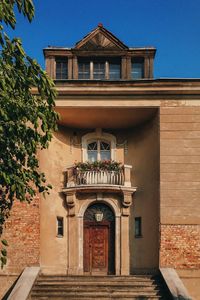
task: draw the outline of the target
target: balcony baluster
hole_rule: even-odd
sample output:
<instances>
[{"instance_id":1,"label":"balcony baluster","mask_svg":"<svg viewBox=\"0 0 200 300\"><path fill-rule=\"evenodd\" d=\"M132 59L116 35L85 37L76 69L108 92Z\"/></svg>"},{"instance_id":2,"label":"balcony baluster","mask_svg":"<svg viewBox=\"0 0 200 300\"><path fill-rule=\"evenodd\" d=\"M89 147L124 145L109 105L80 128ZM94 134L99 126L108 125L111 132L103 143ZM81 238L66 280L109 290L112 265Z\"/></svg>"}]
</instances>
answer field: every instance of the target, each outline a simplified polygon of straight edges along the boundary
<instances>
[{"instance_id":1,"label":"balcony baluster","mask_svg":"<svg viewBox=\"0 0 200 300\"><path fill-rule=\"evenodd\" d=\"M107 185L124 186L128 187L132 186L130 181L131 179L130 175L132 167L128 165L124 165L124 168L121 169L116 171L108 170L76 170L76 174L73 174L73 168L69 168L67 171L67 187L93 185Z\"/></svg>"}]
</instances>

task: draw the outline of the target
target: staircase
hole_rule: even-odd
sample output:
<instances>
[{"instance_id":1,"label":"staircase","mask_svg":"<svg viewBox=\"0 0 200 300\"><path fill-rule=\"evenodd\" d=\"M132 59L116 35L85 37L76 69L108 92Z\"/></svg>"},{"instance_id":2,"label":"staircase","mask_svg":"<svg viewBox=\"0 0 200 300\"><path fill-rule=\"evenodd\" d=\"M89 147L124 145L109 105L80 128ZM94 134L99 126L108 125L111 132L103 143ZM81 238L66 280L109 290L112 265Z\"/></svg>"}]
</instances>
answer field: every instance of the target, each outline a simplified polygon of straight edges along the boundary
<instances>
[{"instance_id":1,"label":"staircase","mask_svg":"<svg viewBox=\"0 0 200 300\"><path fill-rule=\"evenodd\" d=\"M50 276L40 275L35 284L28 299L31 300L45 300L50 299L54 300L73 299L79 300L83 299L88 300L92 299L99 300L108 300L112 299L119 300L125 299L138 300L159 300L157 299L167 300L171 299L166 288L165 288L164 284L159 276L142 275L128 276Z\"/></svg>"}]
</instances>

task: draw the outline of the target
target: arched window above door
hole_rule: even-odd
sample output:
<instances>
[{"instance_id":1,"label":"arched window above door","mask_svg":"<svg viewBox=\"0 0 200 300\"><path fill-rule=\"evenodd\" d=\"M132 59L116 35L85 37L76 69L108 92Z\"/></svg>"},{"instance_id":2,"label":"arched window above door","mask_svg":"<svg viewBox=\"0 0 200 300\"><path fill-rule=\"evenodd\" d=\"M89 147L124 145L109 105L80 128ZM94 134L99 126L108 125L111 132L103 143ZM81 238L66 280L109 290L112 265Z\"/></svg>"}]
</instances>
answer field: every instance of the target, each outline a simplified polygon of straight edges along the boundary
<instances>
[{"instance_id":1,"label":"arched window above door","mask_svg":"<svg viewBox=\"0 0 200 300\"><path fill-rule=\"evenodd\" d=\"M91 162L103 160L115 160L116 144L116 139L114 135L100 131L99 132L95 132L87 134L82 137L82 145L83 157L83 161L89 161Z\"/></svg>"},{"instance_id":2,"label":"arched window above door","mask_svg":"<svg viewBox=\"0 0 200 300\"><path fill-rule=\"evenodd\" d=\"M111 160L111 147L110 142L106 141L103 141L98 139L98 140L90 142L87 145L87 155L88 161L93 162L99 160Z\"/></svg>"}]
</instances>

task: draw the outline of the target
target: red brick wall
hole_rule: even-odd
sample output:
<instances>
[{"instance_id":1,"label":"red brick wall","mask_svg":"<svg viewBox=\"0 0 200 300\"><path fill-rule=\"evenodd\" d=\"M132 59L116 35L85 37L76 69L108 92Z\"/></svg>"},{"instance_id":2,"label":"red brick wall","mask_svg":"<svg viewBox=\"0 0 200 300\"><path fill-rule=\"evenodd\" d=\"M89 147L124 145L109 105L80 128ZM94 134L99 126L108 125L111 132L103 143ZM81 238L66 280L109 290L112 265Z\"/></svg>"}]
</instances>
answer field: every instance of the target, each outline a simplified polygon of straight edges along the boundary
<instances>
[{"instance_id":1,"label":"red brick wall","mask_svg":"<svg viewBox=\"0 0 200 300\"><path fill-rule=\"evenodd\" d=\"M161 225L161 240L160 259L160 263L161 267L171 267L179 269L200 269L200 225Z\"/></svg>"},{"instance_id":2,"label":"red brick wall","mask_svg":"<svg viewBox=\"0 0 200 300\"><path fill-rule=\"evenodd\" d=\"M25 203L21 203L17 201L14 204L10 218L7 220L3 236L9 243L9 247L7 247L8 253L8 262L6 266L3 271L7 273L17 273L22 271L26 266L37 265L39 264L40 235L40 228L39 205L39 200L37 197L31 204Z\"/></svg>"}]
</instances>

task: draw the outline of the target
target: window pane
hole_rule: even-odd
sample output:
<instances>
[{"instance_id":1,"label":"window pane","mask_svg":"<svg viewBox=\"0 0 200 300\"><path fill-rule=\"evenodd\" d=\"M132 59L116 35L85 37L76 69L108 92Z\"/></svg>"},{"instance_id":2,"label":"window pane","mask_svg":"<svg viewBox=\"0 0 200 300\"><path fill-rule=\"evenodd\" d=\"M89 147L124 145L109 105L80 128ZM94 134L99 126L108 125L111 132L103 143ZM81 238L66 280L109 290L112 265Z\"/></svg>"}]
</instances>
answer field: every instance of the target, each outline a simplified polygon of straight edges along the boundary
<instances>
[{"instance_id":1,"label":"window pane","mask_svg":"<svg viewBox=\"0 0 200 300\"><path fill-rule=\"evenodd\" d=\"M103 160L110 160L111 158L110 144L102 141L100 143L100 159Z\"/></svg>"},{"instance_id":2,"label":"window pane","mask_svg":"<svg viewBox=\"0 0 200 300\"><path fill-rule=\"evenodd\" d=\"M81 79L90 79L90 63L88 62L79 62L78 65L78 78Z\"/></svg>"},{"instance_id":3,"label":"window pane","mask_svg":"<svg viewBox=\"0 0 200 300\"><path fill-rule=\"evenodd\" d=\"M101 150L100 155L101 160L111 160L111 152L109 151L105 151Z\"/></svg>"},{"instance_id":4,"label":"window pane","mask_svg":"<svg viewBox=\"0 0 200 300\"><path fill-rule=\"evenodd\" d=\"M135 220L135 237L141 237L142 235L142 224L141 217L136 217Z\"/></svg>"},{"instance_id":5,"label":"window pane","mask_svg":"<svg viewBox=\"0 0 200 300\"><path fill-rule=\"evenodd\" d=\"M63 236L64 230L63 222L63 218L61 217L57 217L57 236Z\"/></svg>"},{"instance_id":6,"label":"window pane","mask_svg":"<svg viewBox=\"0 0 200 300\"><path fill-rule=\"evenodd\" d=\"M121 74L121 69L120 64L118 64L110 63L109 66L109 79L112 80L116 80L120 79L120 74L121 76L120 72Z\"/></svg>"},{"instance_id":7,"label":"window pane","mask_svg":"<svg viewBox=\"0 0 200 300\"><path fill-rule=\"evenodd\" d=\"M88 150L97 150L97 142L93 142L89 144L88 145Z\"/></svg>"},{"instance_id":8,"label":"window pane","mask_svg":"<svg viewBox=\"0 0 200 300\"><path fill-rule=\"evenodd\" d=\"M103 150L110 150L110 144L105 142L100 142L100 149Z\"/></svg>"},{"instance_id":9,"label":"window pane","mask_svg":"<svg viewBox=\"0 0 200 300\"><path fill-rule=\"evenodd\" d=\"M68 64L66 59L59 59L61 60L56 60L56 79L67 79L68 77Z\"/></svg>"},{"instance_id":10,"label":"window pane","mask_svg":"<svg viewBox=\"0 0 200 300\"><path fill-rule=\"evenodd\" d=\"M139 79L144 78L144 62L141 60L136 60L132 62L131 75L132 79Z\"/></svg>"},{"instance_id":11,"label":"window pane","mask_svg":"<svg viewBox=\"0 0 200 300\"><path fill-rule=\"evenodd\" d=\"M105 79L105 62L94 62L93 67L94 68L93 71L93 78L96 79Z\"/></svg>"},{"instance_id":12,"label":"window pane","mask_svg":"<svg viewBox=\"0 0 200 300\"><path fill-rule=\"evenodd\" d=\"M97 151L88 151L88 161L92 162L97 161Z\"/></svg>"},{"instance_id":13,"label":"window pane","mask_svg":"<svg viewBox=\"0 0 200 300\"><path fill-rule=\"evenodd\" d=\"M109 143L102 141L96 141L89 143L87 146L87 157L88 161L92 162L96 161L100 159L101 160L111 160L111 156L110 143Z\"/></svg>"},{"instance_id":14,"label":"window pane","mask_svg":"<svg viewBox=\"0 0 200 300\"><path fill-rule=\"evenodd\" d=\"M87 149L88 157L88 161L93 162L97 160L97 142L93 142L89 144L88 143Z\"/></svg>"}]
</instances>

